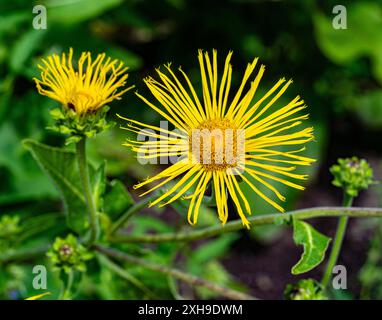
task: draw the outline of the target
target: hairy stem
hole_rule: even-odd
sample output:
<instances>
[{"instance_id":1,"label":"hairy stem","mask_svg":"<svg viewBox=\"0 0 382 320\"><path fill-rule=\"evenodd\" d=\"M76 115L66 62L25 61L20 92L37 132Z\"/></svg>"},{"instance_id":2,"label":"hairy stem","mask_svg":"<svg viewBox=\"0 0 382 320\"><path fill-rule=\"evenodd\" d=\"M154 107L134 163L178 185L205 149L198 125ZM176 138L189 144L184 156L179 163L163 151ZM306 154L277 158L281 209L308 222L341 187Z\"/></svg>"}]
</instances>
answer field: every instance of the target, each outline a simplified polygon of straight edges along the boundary
<instances>
[{"instance_id":1,"label":"hairy stem","mask_svg":"<svg viewBox=\"0 0 382 320\"><path fill-rule=\"evenodd\" d=\"M76 148L78 164L79 172L84 194L86 201L88 209L89 216L90 230L90 237L87 242L90 245L94 243L98 240L100 231L99 230L99 224L96 206L95 203L91 188L86 155L86 139L85 137L76 144Z\"/></svg>"},{"instance_id":2,"label":"hairy stem","mask_svg":"<svg viewBox=\"0 0 382 320\"><path fill-rule=\"evenodd\" d=\"M252 226L288 222L292 217L296 219L307 219L319 217L382 217L382 208L355 208L333 207L317 207L315 208L310 208L293 211L281 214L269 214L250 217L247 219L251 222ZM118 235L112 236L109 240L116 243L154 243L176 241L192 241L215 236L226 233L245 229L241 220L229 221L225 226L221 226L220 224L199 229L174 233L156 234L134 235Z\"/></svg>"},{"instance_id":3,"label":"hairy stem","mask_svg":"<svg viewBox=\"0 0 382 320\"><path fill-rule=\"evenodd\" d=\"M254 297L241 292L224 287L208 281L177 269L172 268L158 264L139 258L130 255L113 249L98 245L95 246L97 251L106 255L113 258L131 263L140 265L150 270L165 274L170 275L177 279L185 282L192 286L200 286L208 289L220 295L220 296L235 300L249 300L256 299Z\"/></svg>"},{"instance_id":4,"label":"hairy stem","mask_svg":"<svg viewBox=\"0 0 382 320\"><path fill-rule=\"evenodd\" d=\"M347 216L341 216L338 221L337 229L336 232L328 262L321 283L324 288L326 288L330 280L332 275L332 271L337 262L341 249L346 230L347 225L349 217ZM350 196L345 193L343 203L343 207L351 207L354 198Z\"/></svg>"}]
</instances>

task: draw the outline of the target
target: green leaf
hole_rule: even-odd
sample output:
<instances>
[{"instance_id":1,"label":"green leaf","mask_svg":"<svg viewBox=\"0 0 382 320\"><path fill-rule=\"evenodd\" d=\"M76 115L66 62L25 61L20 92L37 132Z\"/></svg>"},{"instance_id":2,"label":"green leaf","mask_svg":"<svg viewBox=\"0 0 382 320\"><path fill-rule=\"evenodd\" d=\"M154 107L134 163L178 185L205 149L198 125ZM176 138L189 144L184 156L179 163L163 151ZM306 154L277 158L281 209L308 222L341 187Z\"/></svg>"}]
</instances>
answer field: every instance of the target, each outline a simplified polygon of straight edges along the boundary
<instances>
[{"instance_id":1,"label":"green leaf","mask_svg":"<svg viewBox=\"0 0 382 320\"><path fill-rule=\"evenodd\" d=\"M368 127L372 127L374 129L380 129L382 126L382 92L381 88L376 90L366 92L360 96L357 96L354 100L352 108L356 113L361 121L365 123Z\"/></svg>"},{"instance_id":2,"label":"green leaf","mask_svg":"<svg viewBox=\"0 0 382 320\"><path fill-rule=\"evenodd\" d=\"M114 180L109 183L108 189L104 197L104 211L108 216L108 217L112 219L117 217L128 209L135 203L133 199L123 183L119 180Z\"/></svg>"},{"instance_id":3,"label":"green leaf","mask_svg":"<svg viewBox=\"0 0 382 320\"><path fill-rule=\"evenodd\" d=\"M322 234L317 231L309 224L300 220L294 219L293 222L294 233L293 237L296 244L299 245L303 245L304 251L300 259L297 264L293 266L292 270L292 274L299 274L307 272L314 268L323 261L328 246L331 239Z\"/></svg>"},{"instance_id":4,"label":"green leaf","mask_svg":"<svg viewBox=\"0 0 382 320\"><path fill-rule=\"evenodd\" d=\"M9 67L10 65L11 70L17 72L17 73L22 71L28 59L37 48L40 43L45 35L46 34L45 30L36 30L32 29L21 36L21 38L16 41L12 49L10 56Z\"/></svg>"},{"instance_id":5,"label":"green leaf","mask_svg":"<svg viewBox=\"0 0 382 320\"><path fill-rule=\"evenodd\" d=\"M345 64L362 56L368 56L371 60L373 67L373 72L377 79L382 83L382 56L380 53L382 49L382 8L378 3L366 2L357 2L347 6L347 13L348 29L344 29L338 30L333 28L332 23L332 16L328 17L318 11L314 13L313 19L317 41L320 48L327 57L338 64Z\"/></svg>"},{"instance_id":6,"label":"green leaf","mask_svg":"<svg viewBox=\"0 0 382 320\"><path fill-rule=\"evenodd\" d=\"M85 200L82 192L82 188L79 176L75 152L70 151L54 147L48 146L32 140L24 140L23 144L31 153L44 172L50 177L58 190L64 203L65 214L67 218L67 222L70 228L79 233L83 233L87 226L87 209ZM91 176L95 176L92 173L91 169Z\"/></svg>"},{"instance_id":7,"label":"green leaf","mask_svg":"<svg viewBox=\"0 0 382 320\"><path fill-rule=\"evenodd\" d=\"M193 251L188 260L187 267L190 272L194 274L201 275L204 271L206 264L207 263L223 256L228 252L233 242L238 239L238 233L233 233L224 235L214 240L209 241L199 247Z\"/></svg>"},{"instance_id":8,"label":"green leaf","mask_svg":"<svg viewBox=\"0 0 382 320\"><path fill-rule=\"evenodd\" d=\"M72 24L87 20L96 17L100 15L108 10L117 6L123 2L123 0L46 0L45 3L47 7L48 16L50 21L66 24Z\"/></svg>"},{"instance_id":9,"label":"green leaf","mask_svg":"<svg viewBox=\"0 0 382 320\"><path fill-rule=\"evenodd\" d=\"M15 129L11 122L8 121L0 126L0 174L1 178L0 185L0 206L16 202L49 197L50 198L57 196L56 190L52 189L49 179L43 175L33 159L26 153L22 146L20 136Z\"/></svg>"},{"instance_id":10,"label":"green leaf","mask_svg":"<svg viewBox=\"0 0 382 320\"><path fill-rule=\"evenodd\" d=\"M13 31L20 27L21 24L26 23L29 19L30 21L30 15L29 11L25 10L24 11L10 12L6 14L2 13L0 21L0 36L2 37L8 33Z\"/></svg>"},{"instance_id":11,"label":"green leaf","mask_svg":"<svg viewBox=\"0 0 382 320\"><path fill-rule=\"evenodd\" d=\"M223 256L227 253L231 246L233 242L237 240L239 236L237 233L232 233L220 237L216 240L212 240L201 246L195 250L192 256L192 260L196 262L201 265L210 260Z\"/></svg>"},{"instance_id":12,"label":"green leaf","mask_svg":"<svg viewBox=\"0 0 382 320\"><path fill-rule=\"evenodd\" d=\"M133 229L131 232L132 235L136 235L140 234L151 233L155 232L156 233L164 233L173 231L172 227L167 224L161 220L152 216L138 215L134 217L134 221L130 223L133 225Z\"/></svg>"},{"instance_id":13,"label":"green leaf","mask_svg":"<svg viewBox=\"0 0 382 320\"><path fill-rule=\"evenodd\" d=\"M228 286L233 283L232 277L222 264L215 260L211 260L213 261L209 261L203 265L203 271L201 275L203 278L207 280L222 286ZM195 289L202 299L210 299L215 298L220 295L208 289L201 287Z\"/></svg>"}]
</instances>

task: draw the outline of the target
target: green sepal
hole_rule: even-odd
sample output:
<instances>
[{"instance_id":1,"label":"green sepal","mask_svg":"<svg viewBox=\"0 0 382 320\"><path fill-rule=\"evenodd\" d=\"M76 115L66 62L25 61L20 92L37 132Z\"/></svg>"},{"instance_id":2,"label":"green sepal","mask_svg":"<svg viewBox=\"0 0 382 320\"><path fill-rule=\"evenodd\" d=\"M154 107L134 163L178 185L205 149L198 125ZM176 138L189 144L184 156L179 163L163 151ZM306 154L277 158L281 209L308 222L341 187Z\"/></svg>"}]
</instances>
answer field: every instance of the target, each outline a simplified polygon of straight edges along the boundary
<instances>
[{"instance_id":1,"label":"green sepal","mask_svg":"<svg viewBox=\"0 0 382 320\"><path fill-rule=\"evenodd\" d=\"M79 141L84 137L91 138L95 137L98 134L113 127L116 123L106 120L106 115L109 110L109 106L104 106L98 110L81 114L77 114L73 109L64 106L61 108L57 108L50 111L50 115L55 122L53 126L47 128L51 130L68 136L66 140L66 144L75 143Z\"/></svg>"}]
</instances>

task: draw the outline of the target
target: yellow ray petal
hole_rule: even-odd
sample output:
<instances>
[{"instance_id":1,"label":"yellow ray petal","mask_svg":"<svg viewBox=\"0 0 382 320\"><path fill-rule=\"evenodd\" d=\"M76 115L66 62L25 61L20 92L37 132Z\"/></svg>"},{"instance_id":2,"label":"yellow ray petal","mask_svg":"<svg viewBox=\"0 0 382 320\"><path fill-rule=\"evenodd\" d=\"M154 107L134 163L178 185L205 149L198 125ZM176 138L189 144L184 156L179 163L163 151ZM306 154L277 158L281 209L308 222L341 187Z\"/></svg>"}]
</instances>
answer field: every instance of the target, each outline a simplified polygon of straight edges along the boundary
<instances>
[{"instance_id":1,"label":"yellow ray petal","mask_svg":"<svg viewBox=\"0 0 382 320\"><path fill-rule=\"evenodd\" d=\"M204 62L203 51L199 49L198 53L198 57L202 82L203 95L204 105L206 113L207 118L211 118L213 110L212 109L211 97L209 89Z\"/></svg>"},{"instance_id":2,"label":"yellow ray petal","mask_svg":"<svg viewBox=\"0 0 382 320\"><path fill-rule=\"evenodd\" d=\"M306 188L302 186L289 181L264 172L256 170L250 168L246 168L247 171L250 172L257 174L257 175L265 177L275 181L277 181L293 188L300 190L304 190Z\"/></svg>"},{"instance_id":3,"label":"yellow ray petal","mask_svg":"<svg viewBox=\"0 0 382 320\"><path fill-rule=\"evenodd\" d=\"M250 76L254 70L256 66L258 59L259 58L255 58L252 62L248 64L246 69L240 86L227 112L227 117L229 117L233 114L236 107L242 94L244 88Z\"/></svg>"},{"instance_id":4,"label":"yellow ray petal","mask_svg":"<svg viewBox=\"0 0 382 320\"><path fill-rule=\"evenodd\" d=\"M243 179L253 191L257 194L263 199L274 207L281 212L285 212L285 210L279 205L274 201L269 198L257 188L243 175L242 177Z\"/></svg>"},{"instance_id":5,"label":"yellow ray petal","mask_svg":"<svg viewBox=\"0 0 382 320\"><path fill-rule=\"evenodd\" d=\"M51 294L50 292L46 292L46 293L41 294L30 297L29 297L23 300L37 300L43 297Z\"/></svg>"},{"instance_id":6,"label":"yellow ray petal","mask_svg":"<svg viewBox=\"0 0 382 320\"><path fill-rule=\"evenodd\" d=\"M180 128L186 131L187 132L190 128L179 117L175 115L173 111L168 111L170 110L169 108L165 106L165 108L168 113L167 113L160 109L150 102L145 98L143 96L136 92L135 94L143 101L154 110L158 113L164 118L175 126L175 127Z\"/></svg>"},{"instance_id":7,"label":"yellow ray petal","mask_svg":"<svg viewBox=\"0 0 382 320\"><path fill-rule=\"evenodd\" d=\"M172 202L183 195L193 184L202 173L200 166L195 166L189 170L178 182L162 195L150 204L150 206L153 206L157 204L172 194L183 185L184 185L187 180L192 176L193 176L195 172L199 171L199 173L195 175L195 177L187 184L174 196L164 204L160 206L164 205Z\"/></svg>"},{"instance_id":8,"label":"yellow ray petal","mask_svg":"<svg viewBox=\"0 0 382 320\"><path fill-rule=\"evenodd\" d=\"M204 181L207 175L207 172L203 172L202 176L201 176L194 193L191 198L191 201L189 206L188 211L187 217L189 224L193 225L195 223L191 219L194 214L194 207L197 196L199 195L202 189L202 187L204 183Z\"/></svg>"},{"instance_id":9,"label":"yellow ray petal","mask_svg":"<svg viewBox=\"0 0 382 320\"><path fill-rule=\"evenodd\" d=\"M196 202L193 214L193 224L196 224L198 219L200 206L209 182L211 178L212 174L211 172L207 172L204 178L203 184L201 186L198 192L198 198Z\"/></svg>"},{"instance_id":10,"label":"yellow ray petal","mask_svg":"<svg viewBox=\"0 0 382 320\"><path fill-rule=\"evenodd\" d=\"M134 190L142 187L143 186L153 182L160 179L171 177L175 177L179 175L188 169L190 166L188 163L188 159L184 159L172 165L153 177L149 178L144 181L133 186Z\"/></svg>"},{"instance_id":11,"label":"yellow ray petal","mask_svg":"<svg viewBox=\"0 0 382 320\"><path fill-rule=\"evenodd\" d=\"M250 223L246 217L241 207L240 201L239 200L237 196L234 188L232 183L228 177L230 177L227 175L222 176L224 177L225 183L228 189L230 195L235 204L237 211L242 221L243 225L245 225L247 228L248 230L250 227Z\"/></svg>"}]
</instances>

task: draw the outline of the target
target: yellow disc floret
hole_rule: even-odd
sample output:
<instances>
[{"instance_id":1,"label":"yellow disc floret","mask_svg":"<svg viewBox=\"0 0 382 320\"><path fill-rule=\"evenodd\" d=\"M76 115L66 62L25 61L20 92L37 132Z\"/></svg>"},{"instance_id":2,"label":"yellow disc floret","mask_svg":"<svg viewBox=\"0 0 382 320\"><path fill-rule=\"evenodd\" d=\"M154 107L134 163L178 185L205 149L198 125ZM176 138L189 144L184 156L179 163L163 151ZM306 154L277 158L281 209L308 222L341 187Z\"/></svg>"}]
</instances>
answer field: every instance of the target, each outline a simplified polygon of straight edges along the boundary
<instances>
[{"instance_id":1,"label":"yellow disc floret","mask_svg":"<svg viewBox=\"0 0 382 320\"><path fill-rule=\"evenodd\" d=\"M237 140L238 138L238 130L233 122L228 119L211 119L200 124L197 128L192 130L190 134L189 144L190 146L190 156L194 162L200 163L206 171L222 171L237 166L238 146Z\"/></svg>"}]
</instances>

